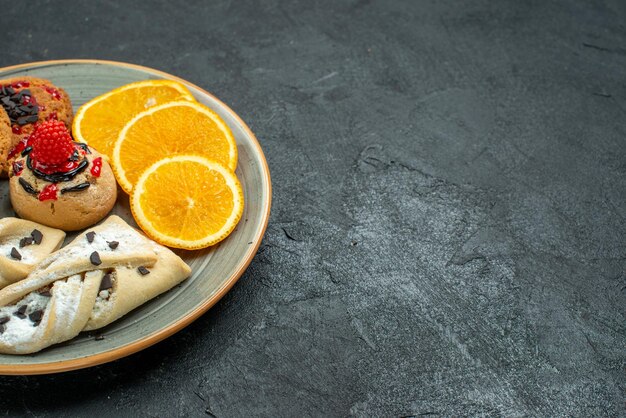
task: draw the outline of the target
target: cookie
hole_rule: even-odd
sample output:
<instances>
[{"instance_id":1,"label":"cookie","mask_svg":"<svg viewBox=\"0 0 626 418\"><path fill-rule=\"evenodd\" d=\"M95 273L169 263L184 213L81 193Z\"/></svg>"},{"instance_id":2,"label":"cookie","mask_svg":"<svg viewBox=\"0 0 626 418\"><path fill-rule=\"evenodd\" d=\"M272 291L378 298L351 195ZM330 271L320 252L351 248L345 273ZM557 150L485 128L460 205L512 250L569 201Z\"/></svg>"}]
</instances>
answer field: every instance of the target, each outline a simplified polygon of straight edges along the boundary
<instances>
[{"instance_id":1,"label":"cookie","mask_svg":"<svg viewBox=\"0 0 626 418\"><path fill-rule=\"evenodd\" d=\"M11 128L11 123L8 115L4 109L0 109L0 177L6 177L9 169L9 154L14 146L14 139Z\"/></svg>"},{"instance_id":2,"label":"cookie","mask_svg":"<svg viewBox=\"0 0 626 418\"><path fill-rule=\"evenodd\" d=\"M32 135L27 148L15 158L11 165L9 185L11 203L16 213L22 218L67 231L79 230L92 225L104 218L114 206L117 198L117 184L110 166L102 155L85 144L73 142L65 127L58 121L49 121L40 125Z\"/></svg>"},{"instance_id":3,"label":"cookie","mask_svg":"<svg viewBox=\"0 0 626 418\"><path fill-rule=\"evenodd\" d=\"M49 80L26 76L0 80L0 176L7 177L9 161L12 157L11 152L33 132L36 123L48 120L60 120L69 128L71 127L73 112L69 96L63 89L52 84ZM5 127L7 119L9 120L9 130Z\"/></svg>"}]
</instances>

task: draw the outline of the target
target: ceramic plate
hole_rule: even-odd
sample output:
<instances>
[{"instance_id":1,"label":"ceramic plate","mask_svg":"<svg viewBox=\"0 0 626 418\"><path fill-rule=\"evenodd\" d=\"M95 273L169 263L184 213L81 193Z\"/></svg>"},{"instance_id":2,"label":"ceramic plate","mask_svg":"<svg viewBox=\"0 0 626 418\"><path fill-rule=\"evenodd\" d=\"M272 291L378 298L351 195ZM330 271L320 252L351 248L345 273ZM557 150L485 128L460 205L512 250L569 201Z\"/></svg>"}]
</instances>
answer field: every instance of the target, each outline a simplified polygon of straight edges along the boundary
<instances>
[{"instance_id":1,"label":"ceramic plate","mask_svg":"<svg viewBox=\"0 0 626 418\"><path fill-rule=\"evenodd\" d=\"M55 84L65 89L70 95L74 110L92 98L124 84L146 79L173 79L185 84L198 101L215 110L231 128L238 145L238 165L236 173L242 184L245 197L244 213L235 231L219 245L200 251L181 251L177 253L192 267L192 275L180 285L145 304L98 332L105 339L96 340L93 333L83 333L68 342L54 346L32 355L22 356L0 355L0 374L44 374L82 368L114 360L141 350L175 333L203 314L231 288L250 263L258 248L267 225L271 200L271 185L268 167L258 141L243 121L226 105L203 89L177 77L149 68L123 63L92 60L69 60L31 63L0 69L0 79L26 75L50 79ZM14 216L8 197L8 181L0 179L0 217ZM129 211L128 200L122 191L113 212L121 216L132 225L136 225ZM75 234L68 234L70 240Z\"/></svg>"}]
</instances>

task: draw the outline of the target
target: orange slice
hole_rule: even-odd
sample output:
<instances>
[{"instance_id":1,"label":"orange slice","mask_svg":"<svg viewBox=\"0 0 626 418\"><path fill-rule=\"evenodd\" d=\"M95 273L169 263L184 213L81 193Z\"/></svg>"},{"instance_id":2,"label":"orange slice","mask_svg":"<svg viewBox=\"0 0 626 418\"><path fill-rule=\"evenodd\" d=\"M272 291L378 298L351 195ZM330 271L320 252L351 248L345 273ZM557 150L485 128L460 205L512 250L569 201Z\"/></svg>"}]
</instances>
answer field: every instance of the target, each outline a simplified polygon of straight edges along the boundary
<instances>
[{"instance_id":1,"label":"orange slice","mask_svg":"<svg viewBox=\"0 0 626 418\"><path fill-rule=\"evenodd\" d=\"M93 99L81 106L75 115L72 127L72 132L76 141L87 143L105 155L111 157L115 140L126 123L139 113L151 107L172 101L184 100L193 101L193 96L182 83L169 80L146 80L125 85Z\"/></svg>"},{"instance_id":2,"label":"orange slice","mask_svg":"<svg viewBox=\"0 0 626 418\"><path fill-rule=\"evenodd\" d=\"M157 161L141 174L134 189L130 200L132 213L138 224L149 237L166 246L191 250L204 248L218 243L231 233L242 216L244 201L242 188L235 174L229 169L221 164L198 155L179 155Z\"/></svg>"},{"instance_id":3,"label":"orange slice","mask_svg":"<svg viewBox=\"0 0 626 418\"><path fill-rule=\"evenodd\" d=\"M237 147L232 132L226 124L214 111L198 102L178 101L163 104L149 109L139 114L126 124L120 133L114 146L112 158L113 166L118 182L125 191L130 194L140 175L150 166L163 158L183 154L196 154L206 157L223 165L234 171L237 163Z\"/></svg>"}]
</instances>

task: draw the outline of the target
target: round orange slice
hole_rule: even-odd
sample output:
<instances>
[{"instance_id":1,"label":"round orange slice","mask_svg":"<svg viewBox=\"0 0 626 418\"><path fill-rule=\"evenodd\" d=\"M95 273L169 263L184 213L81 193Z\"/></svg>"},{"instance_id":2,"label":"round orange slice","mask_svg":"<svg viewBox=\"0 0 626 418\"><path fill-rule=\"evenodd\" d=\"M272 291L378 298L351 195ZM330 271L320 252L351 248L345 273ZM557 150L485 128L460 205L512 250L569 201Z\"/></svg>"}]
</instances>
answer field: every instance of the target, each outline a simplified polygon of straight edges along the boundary
<instances>
[{"instance_id":1,"label":"round orange slice","mask_svg":"<svg viewBox=\"0 0 626 418\"><path fill-rule=\"evenodd\" d=\"M200 103L185 101L178 101L163 104L149 109L139 114L126 124L119 134L113 150L112 163L118 182L125 191L130 194L140 175L151 165L165 157L186 154L200 155L219 163L234 171L237 163L237 146L231 130L215 112Z\"/></svg>"},{"instance_id":2,"label":"round orange slice","mask_svg":"<svg viewBox=\"0 0 626 418\"><path fill-rule=\"evenodd\" d=\"M198 155L180 155L158 160L144 171L139 178L130 199L132 213L139 226L150 238L166 246L191 250L203 248L216 244L228 236L235 228L243 213L244 200L242 188L236 176L230 169L219 163Z\"/></svg>"},{"instance_id":3,"label":"round orange slice","mask_svg":"<svg viewBox=\"0 0 626 418\"><path fill-rule=\"evenodd\" d=\"M111 157L115 141L125 124L139 113L151 107L172 101L186 100L194 102L194 97L183 84L170 80L146 80L125 85L95 98L81 106L75 115L72 126L72 132L75 140L79 142L85 142L107 156Z\"/></svg>"}]
</instances>

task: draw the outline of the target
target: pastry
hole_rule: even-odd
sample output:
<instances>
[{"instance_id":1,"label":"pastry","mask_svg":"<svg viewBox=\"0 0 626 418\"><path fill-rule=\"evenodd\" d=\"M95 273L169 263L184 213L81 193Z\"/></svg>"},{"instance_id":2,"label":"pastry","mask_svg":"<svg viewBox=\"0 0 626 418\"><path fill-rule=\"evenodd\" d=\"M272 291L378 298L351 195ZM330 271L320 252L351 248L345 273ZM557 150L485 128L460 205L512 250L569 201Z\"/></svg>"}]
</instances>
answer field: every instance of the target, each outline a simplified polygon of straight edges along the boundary
<instances>
[{"instance_id":1,"label":"pastry","mask_svg":"<svg viewBox=\"0 0 626 418\"><path fill-rule=\"evenodd\" d=\"M71 127L73 115L72 107L68 94L62 89L53 85L49 80L32 77L21 77L1 80L0 81L0 176L6 177L9 169L10 159L24 149L28 136L32 133L37 122L41 122L49 120L58 120L63 122L67 127Z\"/></svg>"},{"instance_id":2,"label":"pastry","mask_svg":"<svg viewBox=\"0 0 626 418\"><path fill-rule=\"evenodd\" d=\"M41 260L60 247L65 237L65 233L60 230L51 228L26 220L11 217L0 219L0 288L25 278Z\"/></svg>"},{"instance_id":3,"label":"pastry","mask_svg":"<svg viewBox=\"0 0 626 418\"><path fill-rule=\"evenodd\" d=\"M112 171L108 163L100 153L85 144L73 142L71 137L64 124L59 121L48 121L39 125L30 137L26 148L13 160L10 171L10 197L14 210L20 217L67 231L79 230L94 224L104 218L113 207L117 196L117 185Z\"/></svg>"},{"instance_id":4,"label":"pastry","mask_svg":"<svg viewBox=\"0 0 626 418\"><path fill-rule=\"evenodd\" d=\"M140 305L171 288L188 277L191 271L184 261L170 250L150 240L116 216L110 216L105 222L80 234L68 245L45 258L27 278L0 290L0 353L23 354L32 353L54 344L71 339L83 330L92 330L104 327Z\"/></svg>"}]
</instances>

